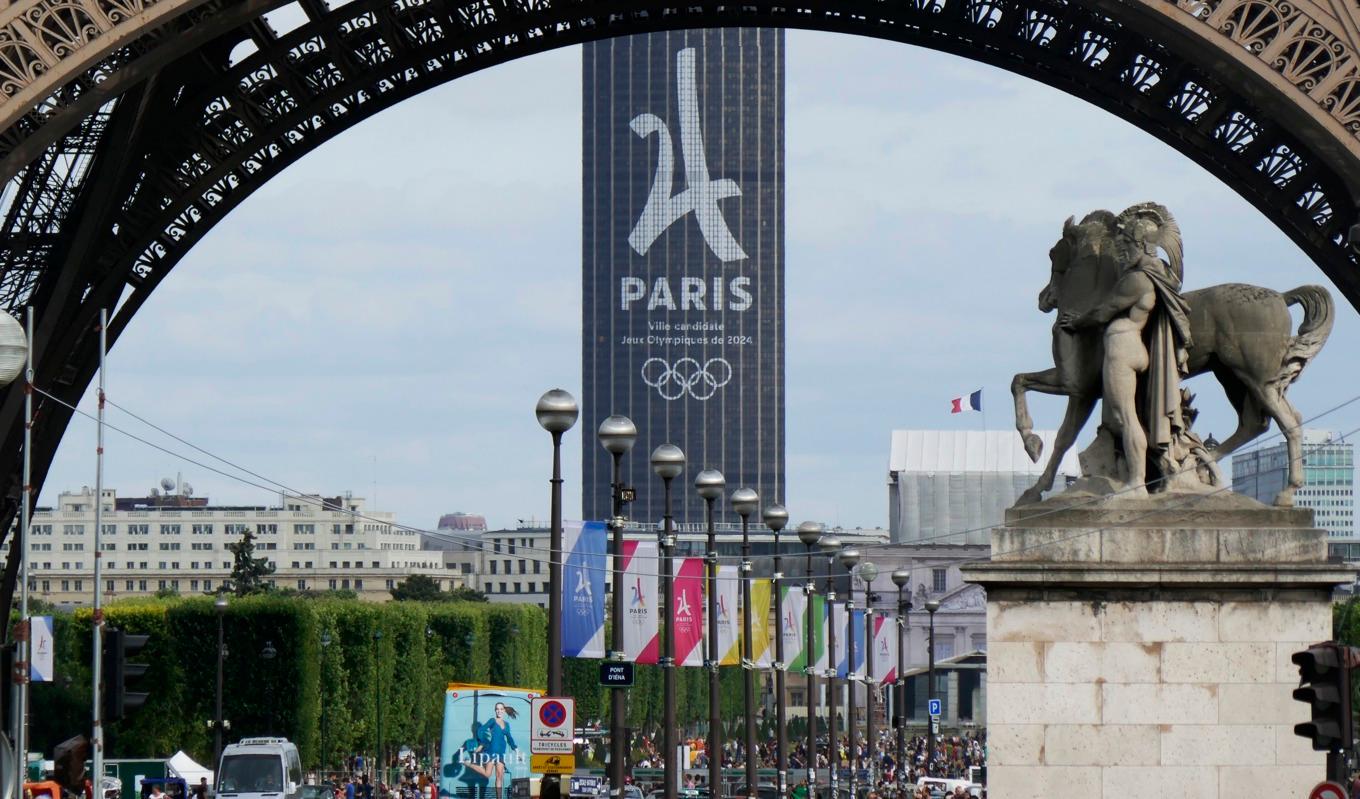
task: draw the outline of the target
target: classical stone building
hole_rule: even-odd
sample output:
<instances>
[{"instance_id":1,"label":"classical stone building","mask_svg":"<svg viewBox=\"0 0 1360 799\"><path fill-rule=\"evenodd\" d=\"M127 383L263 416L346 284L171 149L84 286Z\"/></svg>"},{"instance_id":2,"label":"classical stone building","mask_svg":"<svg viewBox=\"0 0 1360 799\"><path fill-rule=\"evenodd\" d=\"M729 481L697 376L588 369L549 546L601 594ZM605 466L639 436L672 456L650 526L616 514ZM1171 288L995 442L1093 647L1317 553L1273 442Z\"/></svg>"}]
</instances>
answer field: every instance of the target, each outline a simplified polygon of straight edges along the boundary
<instances>
[{"instance_id":1,"label":"classical stone building","mask_svg":"<svg viewBox=\"0 0 1360 799\"><path fill-rule=\"evenodd\" d=\"M390 588L412 574L427 574L446 588L469 584L474 562L458 553L421 550L419 534L396 525L393 513L368 509L364 499L353 495L284 497L279 505L241 506L213 505L205 498L190 496L181 482L168 480L166 493L120 499L112 488L103 490L102 589L105 600L172 590L183 594L212 593L230 576L234 556L225 546L239 541L247 529L255 535L256 555L270 559L277 569L270 580L277 586L302 590L353 590L363 599L388 600ZM95 490L86 488L60 493L56 506L35 509L28 539L29 589L35 597L63 605L92 605L94 592Z\"/></svg>"}]
</instances>

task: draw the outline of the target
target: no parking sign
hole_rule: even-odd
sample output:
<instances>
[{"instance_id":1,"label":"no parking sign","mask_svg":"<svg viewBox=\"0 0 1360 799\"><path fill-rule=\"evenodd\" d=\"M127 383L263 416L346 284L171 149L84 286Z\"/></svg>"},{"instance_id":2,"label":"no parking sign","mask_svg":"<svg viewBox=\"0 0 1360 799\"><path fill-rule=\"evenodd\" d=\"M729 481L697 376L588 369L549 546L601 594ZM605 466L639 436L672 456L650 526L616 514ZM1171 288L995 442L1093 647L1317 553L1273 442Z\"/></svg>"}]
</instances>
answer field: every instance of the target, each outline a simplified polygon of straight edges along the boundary
<instances>
[{"instance_id":1,"label":"no parking sign","mask_svg":"<svg viewBox=\"0 0 1360 799\"><path fill-rule=\"evenodd\" d=\"M1335 782L1328 781L1319 784L1309 793L1309 799L1348 799L1348 795L1345 788L1341 785Z\"/></svg>"},{"instance_id":2,"label":"no parking sign","mask_svg":"<svg viewBox=\"0 0 1360 799\"><path fill-rule=\"evenodd\" d=\"M573 754L574 720L574 699L570 697L537 697L532 702L531 711L530 750L532 754Z\"/></svg>"}]
</instances>

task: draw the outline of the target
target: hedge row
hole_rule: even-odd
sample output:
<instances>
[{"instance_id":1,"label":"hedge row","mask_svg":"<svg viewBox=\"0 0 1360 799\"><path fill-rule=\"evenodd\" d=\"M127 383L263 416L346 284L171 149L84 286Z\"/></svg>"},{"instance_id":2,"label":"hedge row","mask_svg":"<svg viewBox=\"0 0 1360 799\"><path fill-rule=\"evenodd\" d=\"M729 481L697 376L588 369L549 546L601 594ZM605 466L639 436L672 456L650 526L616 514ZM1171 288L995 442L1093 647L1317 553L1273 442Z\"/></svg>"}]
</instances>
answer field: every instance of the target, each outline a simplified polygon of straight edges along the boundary
<instances>
[{"instance_id":1,"label":"hedge row","mask_svg":"<svg viewBox=\"0 0 1360 799\"><path fill-rule=\"evenodd\" d=\"M437 740L442 720L442 691L447 682L464 681L541 688L546 682L546 631L544 614L538 607L460 602L371 604L357 601L260 596L232 600L222 620L226 647L223 715L231 724L227 740L262 734L284 735L297 743L306 764L320 763L324 715L327 762L336 765L348 753L374 750L378 702L382 704L383 739L390 746L427 744ZM106 728L109 757L165 757L182 748L201 762L210 762L214 737L208 723L214 716L217 616L210 597L116 603L104 609L108 625L151 637L147 646L135 659L149 664L147 676L136 688L150 693L147 705ZM49 754L56 743L90 728L91 611L56 615L57 680L32 686L32 748Z\"/></svg>"},{"instance_id":2,"label":"hedge row","mask_svg":"<svg viewBox=\"0 0 1360 799\"><path fill-rule=\"evenodd\" d=\"M378 702L382 707L383 738L390 751L403 744L421 748L437 743L442 721L442 688L449 682L473 682L542 689L546 686L546 625L544 612L536 606L456 602L396 602L377 604L348 600L263 596L232 600L222 619L226 646L223 716L231 723L227 741L253 735L283 735L296 742L306 765L320 765L324 736L327 764L337 765L351 752L374 752ZM108 625L151 637L137 659L149 663L148 676L136 687L151 694L146 706L106 728L109 757L167 757L181 748L206 765L212 758L217 619L211 597L120 602L104 608ZM57 681L32 686L32 750L50 754L55 744L90 727L91 612L56 614ZM598 685L600 660L563 659L564 692L577 698L578 725L608 724L608 691ZM663 706L662 671L655 666L637 666L635 686L629 691L629 726L642 733L655 733L660 727ZM708 673L701 668L677 669L677 720L685 729L700 731L707 718ZM721 669L722 714L731 726L741 721L743 697L740 668ZM275 656L263 658L267 645Z\"/></svg>"}]
</instances>

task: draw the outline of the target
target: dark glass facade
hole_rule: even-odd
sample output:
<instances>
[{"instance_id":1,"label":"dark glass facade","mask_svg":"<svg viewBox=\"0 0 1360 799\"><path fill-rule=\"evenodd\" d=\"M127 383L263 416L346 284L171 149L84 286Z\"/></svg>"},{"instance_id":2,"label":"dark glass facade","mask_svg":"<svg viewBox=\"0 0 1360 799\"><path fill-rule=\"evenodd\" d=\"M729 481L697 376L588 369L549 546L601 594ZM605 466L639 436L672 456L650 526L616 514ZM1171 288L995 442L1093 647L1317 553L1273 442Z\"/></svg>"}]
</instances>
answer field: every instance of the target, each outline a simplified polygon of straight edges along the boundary
<instances>
[{"instance_id":1,"label":"dark glass facade","mask_svg":"<svg viewBox=\"0 0 1360 799\"><path fill-rule=\"evenodd\" d=\"M704 467L722 470L730 490L746 485L759 491L763 504L784 500L784 32L770 28L679 31L613 39L584 45L583 231L583 515L590 520L609 516L612 458L592 439L600 421L613 412L628 415L639 427L638 443L625 459L625 481L638 491L628 517L641 522L658 522L663 514L661 485L648 465L651 451L664 442L683 448L690 466L674 486L674 506L679 524L702 524L705 507L692 488L694 475ZM736 521L725 500L719 520Z\"/></svg>"}]
</instances>

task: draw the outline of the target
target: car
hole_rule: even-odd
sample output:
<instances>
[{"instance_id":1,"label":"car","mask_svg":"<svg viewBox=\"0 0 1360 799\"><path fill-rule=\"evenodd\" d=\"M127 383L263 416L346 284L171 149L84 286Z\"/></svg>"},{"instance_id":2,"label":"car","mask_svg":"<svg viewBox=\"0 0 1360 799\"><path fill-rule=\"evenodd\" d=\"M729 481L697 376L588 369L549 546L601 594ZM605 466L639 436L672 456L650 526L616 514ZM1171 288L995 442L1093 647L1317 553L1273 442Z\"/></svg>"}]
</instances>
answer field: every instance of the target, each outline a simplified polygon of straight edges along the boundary
<instances>
[{"instance_id":1,"label":"car","mask_svg":"<svg viewBox=\"0 0 1360 799\"><path fill-rule=\"evenodd\" d=\"M313 785L309 784L301 786L300 793L300 799L335 799L335 785L328 783L323 783L318 785Z\"/></svg>"}]
</instances>

